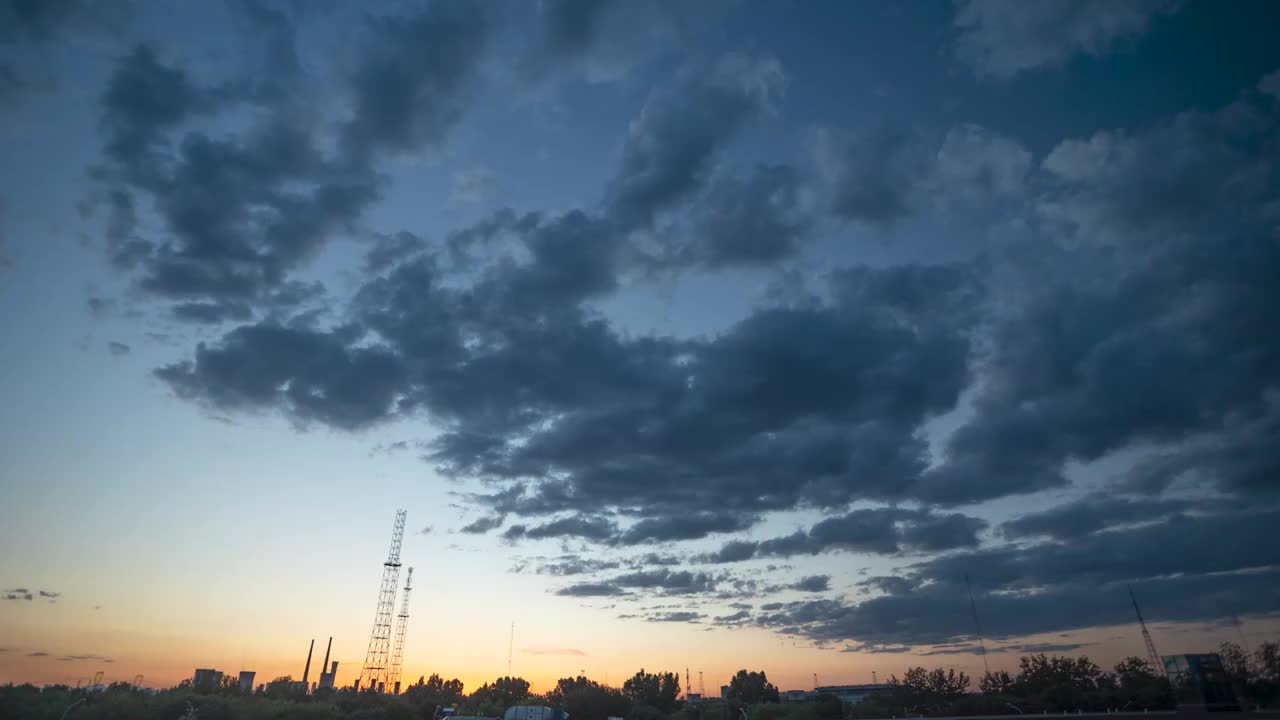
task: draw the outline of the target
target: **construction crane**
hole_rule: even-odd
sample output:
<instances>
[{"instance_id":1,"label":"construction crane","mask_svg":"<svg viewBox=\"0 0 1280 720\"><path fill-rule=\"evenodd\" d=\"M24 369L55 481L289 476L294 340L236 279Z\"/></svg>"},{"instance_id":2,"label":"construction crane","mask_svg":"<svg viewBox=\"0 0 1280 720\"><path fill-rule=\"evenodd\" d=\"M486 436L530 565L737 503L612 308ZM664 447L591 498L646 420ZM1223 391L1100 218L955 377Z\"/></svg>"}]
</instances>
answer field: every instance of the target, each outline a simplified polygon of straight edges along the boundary
<instances>
[{"instance_id":1,"label":"construction crane","mask_svg":"<svg viewBox=\"0 0 1280 720\"><path fill-rule=\"evenodd\" d=\"M411 584L413 568L409 567L407 571L407 576L402 599L401 610L397 619L389 679L393 689L393 693L399 695L404 644L409 614L408 610L411 591Z\"/></svg>"},{"instance_id":2,"label":"construction crane","mask_svg":"<svg viewBox=\"0 0 1280 720\"><path fill-rule=\"evenodd\" d=\"M978 613L972 591L969 576L966 574L964 578L971 606L971 610L979 643L980 653L983 662L985 676L990 674L983 635Z\"/></svg>"},{"instance_id":3,"label":"construction crane","mask_svg":"<svg viewBox=\"0 0 1280 720\"><path fill-rule=\"evenodd\" d=\"M1149 660L1153 666L1154 671L1163 676L1165 675L1165 670L1163 665L1157 652L1134 594L1130 586L1128 589L1140 626Z\"/></svg>"}]
</instances>

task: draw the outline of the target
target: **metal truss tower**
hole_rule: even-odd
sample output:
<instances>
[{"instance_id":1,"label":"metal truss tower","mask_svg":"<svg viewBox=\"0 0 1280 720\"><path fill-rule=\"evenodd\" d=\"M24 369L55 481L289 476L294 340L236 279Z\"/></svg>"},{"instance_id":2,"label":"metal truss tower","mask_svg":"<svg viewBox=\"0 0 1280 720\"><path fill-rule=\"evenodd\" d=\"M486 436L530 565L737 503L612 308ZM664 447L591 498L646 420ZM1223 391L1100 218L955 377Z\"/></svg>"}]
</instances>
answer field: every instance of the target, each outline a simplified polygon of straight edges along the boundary
<instances>
[{"instance_id":1,"label":"metal truss tower","mask_svg":"<svg viewBox=\"0 0 1280 720\"><path fill-rule=\"evenodd\" d=\"M407 512L397 509L389 554L385 563L379 592L377 608L366 657L357 683L359 688L369 688L380 692L385 691L390 669L389 657L391 641L392 617L400 567L400 554Z\"/></svg>"},{"instance_id":2,"label":"metal truss tower","mask_svg":"<svg viewBox=\"0 0 1280 720\"><path fill-rule=\"evenodd\" d=\"M1144 639L1149 660L1153 666L1153 671L1161 676L1166 676L1164 666L1157 652L1150 634L1148 630L1136 599L1131 587L1130 586L1129 592L1140 626L1142 635Z\"/></svg>"},{"instance_id":3,"label":"metal truss tower","mask_svg":"<svg viewBox=\"0 0 1280 720\"><path fill-rule=\"evenodd\" d=\"M401 677L402 662L407 623L409 616L409 603L412 586L413 567L409 567L402 597L401 611L397 617L395 632L395 637L391 659L390 670L388 682L394 694L399 694Z\"/></svg>"}]
</instances>

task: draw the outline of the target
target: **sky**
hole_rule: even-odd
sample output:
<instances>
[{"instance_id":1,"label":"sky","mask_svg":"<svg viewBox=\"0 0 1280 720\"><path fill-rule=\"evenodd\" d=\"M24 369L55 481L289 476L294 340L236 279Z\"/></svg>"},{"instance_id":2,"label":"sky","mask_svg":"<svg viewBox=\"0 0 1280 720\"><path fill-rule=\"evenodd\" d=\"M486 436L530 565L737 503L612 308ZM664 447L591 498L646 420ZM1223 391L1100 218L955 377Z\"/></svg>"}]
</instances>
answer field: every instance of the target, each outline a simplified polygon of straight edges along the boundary
<instances>
[{"instance_id":1,"label":"sky","mask_svg":"<svg viewBox=\"0 0 1280 720\"><path fill-rule=\"evenodd\" d=\"M1032 652L1086 654L1105 664L1143 653L1130 588L1165 655L1280 638L1280 176L1280 5L1265 1L809 2L571 0L407 3L269 2L182 3L3 0L0 20L0 683L132 680L168 687L200 667L300 677L308 641L332 638L340 685L352 682L363 663L396 509L408 511L401 562L415 568L403 674L460 677L470 690L511 670L544 691L569 674L619 684L638 669L685 671L712 692L739 668L762 669L783 689L879 680L917 663L981 674Z\"/></svg>"}]
</instances>

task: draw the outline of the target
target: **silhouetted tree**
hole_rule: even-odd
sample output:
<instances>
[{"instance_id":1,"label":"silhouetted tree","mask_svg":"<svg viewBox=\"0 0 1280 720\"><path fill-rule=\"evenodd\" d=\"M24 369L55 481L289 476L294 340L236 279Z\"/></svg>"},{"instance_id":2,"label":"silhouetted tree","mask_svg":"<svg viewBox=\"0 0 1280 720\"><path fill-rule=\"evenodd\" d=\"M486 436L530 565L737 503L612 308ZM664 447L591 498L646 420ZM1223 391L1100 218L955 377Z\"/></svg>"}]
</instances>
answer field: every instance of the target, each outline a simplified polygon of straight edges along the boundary
<instances>
[{"instance_id":1,"label":"silhouetted tree","mask_svg":"<svg viewBox=\"0 0 1280 720\"><path fill-rule=\"evenodd\" d=\"M500 715L509 707L520 704L529 697L529 683L522 678L512 677L500 677L492 683L486 683L472 693L468 699L471 710L490 715Z\"/></svg>"},{"instance_id":2,"label":"silhouetted tree","mask_svg":"<svg viewBox=\"0 0 1280 720\"><path fill-rule=\"evenodd\" d=\"M668 714L675 709L680 688L678 674L670 672L651 674L642 669L624 683L622 692L634 702L652 706Z\"/></svg>"},{"instance_id":3,"label":"silhouetted tree","mask_svg":"<svg viewBox=\"0 0 1280 720\"><path fill-rule=\"evenodd\" d=\"M744 669L738 671L731 679L729 685L729 700L744 704L775 703L779 701L779 694L777 688L768 681L765 672L749 672Z\"/></svg>"},{"instance_id":4,"label":"silhouetted tree","mask_svg":"<svg viewBox=\"0 0 1280 720\"><path fill-rule=\"evenodd\" d=\"M619 691L601 685L583 676L561 678L554 689L547 693L547 701L552 704L565 710L572 720L603 720L611 716L626 716L631 706L630 700Z\"/></svg>"}]
</instances>

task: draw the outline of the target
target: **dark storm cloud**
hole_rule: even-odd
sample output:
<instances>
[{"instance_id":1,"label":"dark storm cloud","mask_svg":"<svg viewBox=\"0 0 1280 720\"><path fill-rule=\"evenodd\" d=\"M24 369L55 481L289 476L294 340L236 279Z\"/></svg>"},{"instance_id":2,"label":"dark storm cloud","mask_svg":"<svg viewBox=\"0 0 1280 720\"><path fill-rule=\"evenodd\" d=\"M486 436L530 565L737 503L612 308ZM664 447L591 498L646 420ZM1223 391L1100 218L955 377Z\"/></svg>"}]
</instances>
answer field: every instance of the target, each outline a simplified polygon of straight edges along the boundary
<instances>
[{"instance_id":1,"label":"dark storm cloud","mask_svg":"<svg viewBox=\"0 0 1280 720\"><path fill-rule=\"evenodd\" d=\"M581 55L586 52L595 40L600 18L615 4L614 0L549 0L541 5L542 37L540 50L552 60Z\"/></svg>"},{"instance_id":2,"label":"dark storm cloud","mask_svg":"<svg viewBox=\"0 0 1280 720\"><path fill-rule=\"evenodd\" d=\"M815 220L810 208L806 207L804 184L795 169L785 166L761 165L740 176L728 175L713 181L704 196L691 208L689 223L669 229L655 261L659 266L689 267L701 266L711 269L739 266L762 266L771 264L796 254L813 227Z\"/></svg>"},{"instance_id":3,"label":"dark storm cloud","mask_svg":"<svg viewBox=\"0 0 1280 720\"><path fill-rule=\"evenodd\" d=\"M1131 622L1126 585L1132 584L1150 621L1198 621L1220 616L1225 606L1241 613L1272 612L1280 601L1276 510L1194 518L1176 517L1161 523L1091 535L1065 543L1002 546L937 557L918 564L902 579L907 588L854 603L823 600L784 604L769 615L758 615L759 624L823 641L845 640L877 644L937 644L965 639L969 612L963 577L970 576L988 635L999 638Z\"/></svg>"},{"instance_id":4,"label":"dark storm cloud","mask_svg":"<svg viewBox=\"0 0 1280 720\"><path fill-rule=\"evenodd\" d=\"M675 571L663 568L649 570L643 570L617 576L609 580L610 584L619 587L668 594L693 594L714 592L717 587L718 577L705 572Z\"/></svg>"},{"instance_id":5,"label":"dark storm cloud","mask_svg":"<svg viewBox=\"0 0 1280 720\"><path fill-rule=\"evenodd\" d=\"M557 576L568 576L593 573L605 570L617 569L621 564L617 561L611 561L589 558L576 555L566 555L546 561L538 562L535 568L535 573Z\"/></svg>"},{"instance_id":6,"label":"dark storm cloud","mask_svg":"<svg viewBox=\"0 0 1280 720\"><path fill-rule=\"evenodd\" d=\"M377 237L374 246L365 254L365 270L370 273L376 273L387 269L405 259L425 250L427 246L426 242L412 233L401 232L391 235Z\"/></svg>"},{"instance_id":7,"label":"dark storm cloud","mask_svg":"<svg viewBox=\"0 0 1280 720\"><path fill-rule=\"evenodd\" d=\"M69 31L117 28L128 15L129 7L127 3L96 2L92 0L2 0L0 4L0 43L46 43Z\"/></svg>"},{"instance_id":8,"label":"dark storm cloud","mask_svg":"<svg viewBox=\"0 0 1280 720\"><path fill-rule=\"evenodd\" d=\"M575 515L532 527L521 525L514 525L502 534L507 540L529 539L534 540L552 538L581 538L597 541L606 541L615 537L618 531L615 523L604 518Z\"/></svg>"},{"instance_id":9,"label":"dark storm cloud","mask_svg":"<svg viewBox=\"0 0 1280 720\"><path fill-rule=\"evenodd\" d=\"M177 138L173 132L191 118L258 101L229 87L197 84L184 70L163 64L146 45L119 60L103 99L104 163L93 172L108 188L110 254L118 266L141 266L140 288L161 298L247 302L268 297L272 291L287 284L287 272L313 255L335 230L349 227L377 195L377 180L365 167L325 155L317 145L311 122L287 99L270 102L254 124L240 134L212 137L194 129ZM149 196L172 238L161 244L140 236L136 224L135 195Z\"/></svg>"},{"instance_id":10,"label":"dark storm cloud","mask_svg":"<svg viewBox=\"0 0 1280 720\"><path fill-rule=\"evenodd\" d=\"M532 260L524 264L502 263L482 271L472 287L451 287L430 255L403 263L360 289L353 309L359 330L323 332L259 325L235 329L217 344L199 348L195 361L171 366L160 373L181 395L229 409L277 408L300 419L356 428L421 411L446 425L432 452L444 472L506 482L504 491L476 498L498 512L531 515L623 509L635 517L627 541L690 538L747 527L759 512L805 505L840 507L854 499L910 497L925 463L916 429L927 416L950 409L968 380L969 326L977 293L968 268L946 266L854 271L832 276L832 302L804 308L763 308L713 339L693 341L624 337L576 304L611 281L606 263L571 258L590 249L561 250L594 241L595 222L573 214L539 221L529 232ZM357 342L369 330L386 344ZM711 506L719 510L690 515L687 508Z\"/></svg>"},{"instance_id":11,"label":"dark storm cloud","mask_svg":"<svg viewBox=\"0 0 1280 720\"><path fill-rule=\"evenodd\" d=\"M625 545L682 540L697 539L716 533L724 533L745 530L757 521L755 516L729 512L697 511L697 512L668 514L658 518L646 518L629 527L621 534L619 541Z\"/></svg>"},{"instance_id":12,"label":"dark storm cloud","mask_svg":"<svg viewBox=\"0 0 1280 720\"><path fill-rule=\"evenodd\" d=\"M481 58L489 35L490 22L484 5L466 2L433 2L424 11L409 17L370 17L365 52L349 81L353 92L353 114L342 136L348 153L362 158L376 152L412 152L424 147L438 147L463 115L466 90Z\"/></svg>"},{"instance_id":13,"label":"dark storm cloud","mask_svg":"<svg viewBox=\"0 0 1280 720\"><path fill-rule=\"evenodd\" d=\"M240 326L226 335L217 347L198 345L195 360L172 364L156 371L157 376L168 383L180 397L201 400L219 409L254 410L283 407L299 422L318 422L341 428L356 429L384 419L397 402L405 369L395 355L376 347L351 347L352 338L340 330L325 333L272 325Z\"/></svg>"},{"instance_id":14,"label":"dark storm cloud","mask_svg":"<svg viewBox=\"0 0 1280 720\"><path fill-rule=\"evenodd\" d=\"M191 302L175 304L170 310L176 319L189 322L208 324L218 324L230 321L243 321L250 320L253 315L252 309L245 303L230 301L224 302Z\"/></svg>"},{"instance_id":15,"label":"dark storm cloud","mask_svg":"<svg viewBox=\"0 0 1280 720\"><path fill-rule=\"evenodd\" d=\"M714 563L731 563L762 557L788 557L836 551L882 554L893 554L907 550L934 552L978 545L978 534L986 525L985 521L959 514L935 515L925 511L913 511L894 508L857 509L841 516L830 517L820 521L807 530L762 541L733 540L702 559Z\"/></svg>"},{"instance_id":16,"label":"dark storm cloud","mask_svg":"<svg viewBox=\"0 0 1280 720\"><path fill-rule=\"evenodd\" d=\"M664 611L648 614L644 619L650 622L670 622L697 623L704 619L705 614L693 611Z\"/></svg>"},{"instance_id":17,"label":"dark storm cloud","mask_svg":"<svg viewBox=\"0 0 1280 720\"><path fill-rule=\"evenodd\" d=\"M784 86L784 78L777 62L729 55L708 72L697 73L688 70L676 88L656 91L648 98L639 118L632 123L622 150L621 164L608 187L608 215L626 229L649 225L657 214L686 199L702 185L723 145Z\"/></svg>"},{"instance_id":18,"label":"dark storm cloud","mask_svg":"<svg viewBox=\"0 0 1280 720\"><path fill-rule=\"evenodd\" d=\"M1015 539L1038 536L1046 536L1059 540L1067 540L1117 526L1162 520L1173 514L1189 510L1195 507L1190 501L1171 499L1165 500L1146 498L1137 500L1106 495L1093 495L1043 511L1029 514L1007 521L1000 526L1000 533L1008 538Z\"/></svg>"},{"instance_id":19,"label":"dark storm cloud","mask_svg":"<svg viewBox=\"0 0 1280 720\"><path fill-rule=\"evenodd\" d=\"M1101 56L1145 33L1157 16L1175 11L1180 4L1174 0L1137 0L1120 4L1103 0L1040 0L1030 3L1013 0L962 0L956 4L955 25L959 31L954 50L957 57L980 76L1002 78L1038 68L1063 66L1075 55Z\"/></svg>"},{"instance_id":20,"label":"dark storm cloud","mask_svg":"<svg viewBox=\"0 0 1280 720\"><path fill-rule=\"evenodd\" d=\"M829 589L830 579L830 575L815 575L813 576L807 576L789 586L790 589L806 592L824 592Z\"/></svg>"},{"instance_id":21,"label":"dark storm cloud","mask_svg":"<svg viewBox=\"0 0 1280 720\"><path fill-rule=\"evenodd\" d=\"M483 534L499 527L505 522L505 515L490 515L488 516L483 516L460 528L460 532L471 534Z\"/></svg>"},{"instance_id":22,"label":"dark storm cloud","mask_svg":"<svg viewBox=\"0 0 1280 720\"><path fill-rule=\"evenodd\" d=\"M555 595L574 597L603 597L624 595L628 594L625 590L615 585L607 583L581 583L560 588L555 591Z\"/></svg>"},{"instance_id":23,"label":"dark storm cloud","mask_svg":"<svg viewBox=\"0 0 1280 720\"><path fill-rule=\"evenodd\" d=\"M885 227L909 214L913 196L919 192L929 170L930 157L925 150L921 139L904 130L885 126L870 130L855 132L823 131L817 143L818 164L830 187L831 210L839 218Z\"/></svg>"},{"instance_id":24,"label":"dark storm cloud","mask_svg":"<svg viewBox=\"0 0 1280 720\"><path fill-rule=\"evenodd\" d=\"M1133 471L1131 489L1157 492L1176 479L1189 480L1231 493L1269 492L1278 457L1268 437L1280 423L1274 393L1280 386L1280 335L1269 320L1280 308L1271 278L1280 272L1280 247L1271 239L1275 210L1265 201L1280 185L1274 154L1262 150L1280 145L1280 115L1275 104L1251 94L1214 113L1185 113L1138 134L1099 133L1088 139L1060 142L1043 163L1058 180L1039 207L1044 218L1060 225L1078 247L1072 280L1050 283L1021 299L1022 309L995 322L990 356L983 358L982 374L990 378L975 399L975 415L948 440L947 462L922 478L921 496L936 502L954 503L1066 484L1061 469L1069 457L1084 463L1137 444L1154 445L1160 449ZM1235 445L1240 454L1221 451Z\"/></svg>"}]
</instances>

